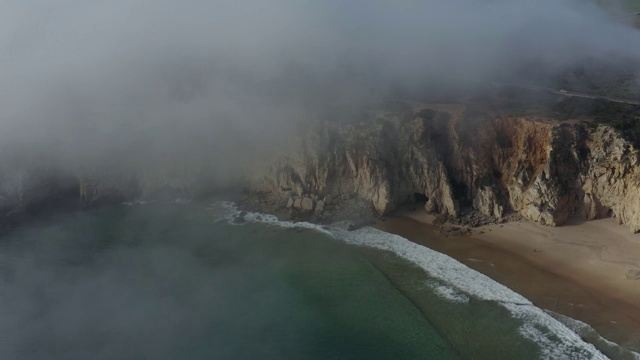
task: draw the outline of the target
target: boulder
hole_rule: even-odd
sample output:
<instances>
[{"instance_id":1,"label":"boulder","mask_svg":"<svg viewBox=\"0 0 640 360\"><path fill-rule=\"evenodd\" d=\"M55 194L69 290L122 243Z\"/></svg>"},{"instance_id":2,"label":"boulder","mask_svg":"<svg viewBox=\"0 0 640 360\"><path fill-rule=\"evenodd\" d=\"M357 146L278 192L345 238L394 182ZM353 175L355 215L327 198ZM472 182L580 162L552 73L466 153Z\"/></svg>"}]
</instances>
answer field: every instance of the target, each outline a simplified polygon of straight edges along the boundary
<instances>
[{"instance_id":1,"label":"boulder","mask_svg":"<svg viewBox=\"0 0 640 360\"><path fill-rule=\"evenodd\" d=\"M432 222L433 225L440 225L444 224L447 220L447 217L444 215L436 215Z\"/></svg>"},{"instance_id":2,"label":"boulder","mask_svg":"<svg viewBox=\"0 0 640 360\"><path fill-rule=\"evenodd\" d=\"M309 211L313 210L314 206L313 200L311 198L307 197L306 197L301 200L301 209L304 211Z\"/></svg>"},{"instance_id":3,"label":"boulder","mask_svg":"<svg viewBox=\"0 0 640 360\"><path fill-rule=\"evenodd\" d=\"M628 269L625 274L626 278L630 280L640 280L640 269Z\"/></svg>"}]
</instances>

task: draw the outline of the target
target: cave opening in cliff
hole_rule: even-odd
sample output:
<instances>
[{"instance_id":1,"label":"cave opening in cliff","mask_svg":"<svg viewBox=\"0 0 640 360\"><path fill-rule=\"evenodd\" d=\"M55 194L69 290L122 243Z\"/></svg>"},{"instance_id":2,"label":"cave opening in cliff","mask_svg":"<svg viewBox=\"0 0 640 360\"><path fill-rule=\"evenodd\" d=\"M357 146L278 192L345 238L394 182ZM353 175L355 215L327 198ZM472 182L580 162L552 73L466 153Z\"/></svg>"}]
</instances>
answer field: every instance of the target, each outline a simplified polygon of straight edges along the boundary
<instances>
[{"instance_id":1,"label":"cave opening in cliff","mask_svg":"<svg viewBox=\"0 0 640 360\"><path fill-rule=\"evenodd\" d=\"M424 204L428 201L428 197L423 193L419 193L415 192L414 195L414 199L415 203Z\"/></svg>"}]
</instances>

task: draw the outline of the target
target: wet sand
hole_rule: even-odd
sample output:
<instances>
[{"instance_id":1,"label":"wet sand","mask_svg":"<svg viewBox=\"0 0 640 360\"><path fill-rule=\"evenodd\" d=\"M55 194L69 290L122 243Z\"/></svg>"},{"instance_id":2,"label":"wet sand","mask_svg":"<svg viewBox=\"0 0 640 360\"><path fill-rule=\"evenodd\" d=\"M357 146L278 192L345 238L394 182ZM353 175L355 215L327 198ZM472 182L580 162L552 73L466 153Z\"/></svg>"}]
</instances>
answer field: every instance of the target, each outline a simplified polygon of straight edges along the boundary
<instances>
[{"instance_id":1,"label":"wet sand","mask_svg":"<svg viewBox=\"0 0 640 360\"><path fill-rule=\"evenodd\" d=\"M525 296L538 306L582 321L594 327L601 335L610 340L636 351L640 351L640 280L628 280L625 275L628 269L640 269L640 235L631 235L626 227L617 225L612 218L580 223L572 223L561 227L551 228L528 222L516 222L475 228L471 236L456 237L443 234L437 226L431 225L432 217L422 210L400 212L375 225L378 229L396 234L450 256Z\"/></svg>"}]
</instances>

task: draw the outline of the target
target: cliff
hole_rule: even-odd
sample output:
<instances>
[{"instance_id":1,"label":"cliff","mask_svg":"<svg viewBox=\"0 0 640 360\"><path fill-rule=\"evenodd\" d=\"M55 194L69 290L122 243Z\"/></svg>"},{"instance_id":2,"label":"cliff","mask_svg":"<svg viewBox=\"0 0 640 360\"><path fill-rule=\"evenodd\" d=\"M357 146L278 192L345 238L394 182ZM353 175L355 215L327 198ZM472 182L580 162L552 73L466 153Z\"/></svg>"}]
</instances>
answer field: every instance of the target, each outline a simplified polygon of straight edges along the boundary
<instances>
[{"instance_id":1,"label":"cliff","mask_svg":"<svg viewBox=\"0 0 640 360\"><path fill-rule=\"evenodd\" d=\"M123 164L110 164L106 161L97 163L91 168L85 167L72 169L49 159L45 161L35 161L28 159L15 164L1 164L0 169L0 231L9 230L25 220L49 216L62 211L70 211L100 207L101 206L139 200L152 201L174 201L178 199L196 199L210 196L218 187L212 185L213 181L211 176L196 166L189 169L176 168L166 164L159 166L152 163L134 168Z\"/></svg>"},{"instance_id":2,"label":"cliff","mask_svg":"<svg viewBox=\"0 0 640 360\"><path fill-rule=\"evenodd\" d=\"M574 216L586 220L612 216L635 232L640 231L640 170L637 150L611 127L584 121L561 122L539 117L521 117L492 113L476 114L473 109L463 105L423 105L415 105L412 110L392 112L370 111L359 122L326 121L317 123L289 141L289 154L274 161L269 171L252 189L282 208L289 208L292 214L337 212L343 202L354 197L365 200L381 215L387 214L403 204L422 202L428 211L454 218L473 209L485 216L499 219L514 211L527 219L546 225L558 226Z\"/></svg>"},{"instance_id":3,"label":"cliff","mask_svg":"<svg viewBox=\"0 0 640 360\"><path fill-rule=\"evenodd\" d=\"M294 135L283 137L282 144L287 151L272 162L244 173L245 180L252 179L244 205L249 208L282 214L290 218L312 218L321 222L344 218L367 219L372 213L387 214L404 204L423 204L428 211L453 219L463 217L468 225L473 225L515 214L544 225L557 226L574 217L586 220L613 216L633 232L640 232L640 171L638 150L612 127L588 121L559 121L538 116L514 116L483 110L464 104L433 105L413 104L411 108L392 111L368 111L355 121L342 120L307 122ZM205 198L220 188L219 174L207 161L207 153L186 161L165 162L141 161L127 163L97 162L93 167L69 168L45 159L0 165L0 230L27 216L67 209L79 209L135 200L190 198Z\"/></svg>"}]
</instances>

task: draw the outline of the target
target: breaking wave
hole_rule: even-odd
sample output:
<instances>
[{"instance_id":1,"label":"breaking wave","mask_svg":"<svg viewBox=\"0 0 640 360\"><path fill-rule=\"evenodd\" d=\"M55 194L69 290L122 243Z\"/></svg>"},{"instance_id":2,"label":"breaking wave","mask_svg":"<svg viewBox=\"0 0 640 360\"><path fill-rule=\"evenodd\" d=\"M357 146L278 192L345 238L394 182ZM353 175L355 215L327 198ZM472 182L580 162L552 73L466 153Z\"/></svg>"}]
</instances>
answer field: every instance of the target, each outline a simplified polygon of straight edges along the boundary
<instances>
[{"instance_id":1,"label":"breaking wave","mask_svg":"<svg viewBox=\"0 0 640 360\"><path fill-rule=\"evenodd\" d=\"M338 223L331 226L324 226L303 222L280 221L275 216L252 212L241 213L233 203L226 202L215 204L210 208L220 220L232 222L236 217L242 216L245 221L260 222L287 228L302 228L316 230L352 245L361 246L392 252L426 271L432 277L443 282L447 286L439 285L434 288L435 293L449 301L468 302L470 296L481 300L492 301L502 306L523 323L519 329L521 334L540 345L543 359L608 359L594 345L586 342L574 331L564 324L534 305L527 299L514 291L448 256L412 242L400 236L368 227L348 231L346 223Z\"/></svg>"}]
</instances>

